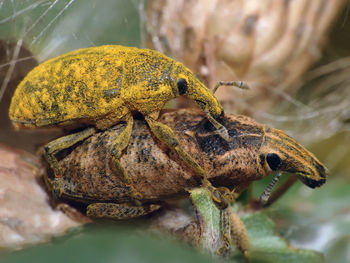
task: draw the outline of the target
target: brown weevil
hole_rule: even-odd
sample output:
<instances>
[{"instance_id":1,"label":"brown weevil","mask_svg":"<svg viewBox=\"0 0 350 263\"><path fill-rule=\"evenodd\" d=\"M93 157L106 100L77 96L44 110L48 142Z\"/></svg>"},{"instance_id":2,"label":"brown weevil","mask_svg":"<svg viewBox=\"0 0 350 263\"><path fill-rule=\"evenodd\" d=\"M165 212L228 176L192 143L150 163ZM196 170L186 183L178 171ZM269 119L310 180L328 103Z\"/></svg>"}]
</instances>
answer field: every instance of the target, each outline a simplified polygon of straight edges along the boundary
<instances>
[{"instance_id":1,"label":"brown weevil","mask_svg":"<svg viewBox=\"0 0 350 263\"><path fill-rule=\"evenodd\" d=\"M222 223L224 231L222 235L224 247L217 252L223 254L231 243L231 234L237 246L247 258L250 243L244 225L230 209L229 203L255 180L259 180L275 172L286 172L294 174L305 184L312 188L318 187L325 183L328 172L324 165L311 153L282 131L258 123L248 117L227 114L221 121L227 129L231 140L227 141L216 133L215 127L205 119L202 111L184 109L165 113L158 120L173 129L183 147L205 171L210 182L206 187L212 194L212 198L219 206L223 218ZM63 152L59 164L64 168L62 176L62 199L85 204L87 215L94 218L127 219L142 216L157 210L168 200L188 196L191 191L201 185L201 181L176 151L154 137L143 121L136 120L130 136L130 142L121 156L120 163L130 176L130 184L141 194L140 205L135 205L129 190L130 185L126 184L121 173L113 164L108 154L114 143L127 124L121 122L107 130L99 132ZM50 189L54 185L55 177L50 175L45 178Z\"/></svg>"},{"instance_id":2,"label":"brown weevil","mask_svg":"<svg viewBox=\"0 0 350 263\"><path fill-rule=\"evenodd\" d=\"M127 124L123 123L118 124L108 130L99 132L88 138L79 145L71 147L68 152L59 162L64 169L62 176L62 198L87 203L87 214L96 217L129 218L146 214L155 209L164 201L169 199L187 196L189 190L199 186L201 182L193 171L175 151L162 142L155 139L142 121L136 120L131 135L131 139L120 159L120 163L129 175L132 186L142 195L141 206L132 205L132 197L120 171L113 166L108 154L115 140L124 129ZM303 183L312 188L318 187L325 183L328 172L324 165L311 153L284 132L256 122L249 117L227 114L222 121L227 129L231 140L227 141L221 138L209 122L203 124L202 120L206 117L200 111L184 109L165 113L160 117L159 121L173 129L184 149L193 156L194 160L200 164L208 175L208 179L214 187L232 190L238 194L254 181L259 180L278 171L296 174ZM51 188L54 181L54 177L48 175L47 182ZM124 209L123 213L117 214L120 208Z\"/></svg>"}]
</instances>

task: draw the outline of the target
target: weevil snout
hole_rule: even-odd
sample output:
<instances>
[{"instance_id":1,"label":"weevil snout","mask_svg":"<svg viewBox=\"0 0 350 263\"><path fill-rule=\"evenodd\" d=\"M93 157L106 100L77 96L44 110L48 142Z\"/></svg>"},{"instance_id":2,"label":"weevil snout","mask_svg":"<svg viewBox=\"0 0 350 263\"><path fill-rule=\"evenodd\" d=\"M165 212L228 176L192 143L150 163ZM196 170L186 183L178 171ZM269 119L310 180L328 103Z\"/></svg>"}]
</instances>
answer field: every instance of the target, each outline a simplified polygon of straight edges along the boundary
<instances>
[{"instance_id":1,"label":"weevil snout","mask_svg":"<svg viewBox=\"0 0 350 263\"><path fill-rule=\"evenodd\" d=\"M223 108L220 104L217 99L211 91L189 71L181 71L181 73L176 76L177 80L177 87L179 95L184 95L191 99L193 99L200 108L204 111L210 114L213 118L217 119L223 115Z\"/></svg>"},{"instance_id":2,"label":"weevil snout","mask_svg":"<svg viewBox=\"0 0 350 263\"><path fill-rule=\"evenodd\" d=\"M198 106L205 112L215 119L218 120L222 119L224 116L224 111L222 107L218 102L212 101L206 101L202 99L194 99Z\"/></svg>"},{"instance_id":3,"label":"weevil snout","mask_svg":"<svg viewBox=\"0 0 350 263\"><path fill-rule=\"evenodd\" d=\"M285 133L279 130L271 128L267 128L265 138L259 154L259 160L260 164L266 173L270 173L278 171L296 174L303 183L311 188L319 187L325 183L328 175L328 171L326 167L310 152Z\"/></svg>"},{"instance_id":4,"label":"weevil snout","mask_svg":"<svg viewBox=\"0 0 350 263\"><path fill-rule=\"evenodd\" d=\"M314 164L314 166L317 172L316 173L309 173L309 174L302 171L298 171L300 172L296 174L300 175L299 176L301 181L306 185L312 188L314 188L322 186L326 181L328 176L328 172L327 168L322 165L318 164Z\"/></svg>"},{"instance_id":5,"label":"weevil snout","mask_svg":"<svg viewBox=\"0 0 350 263\"><path fill-rule=\"evenodd\" d=\"M209 109L209 111L213 117L217 120L219 120L223 118L225 114L223 109L221 105L217 105L217 107L216 107L212 110Z\"/></svg>"}]
</instances>

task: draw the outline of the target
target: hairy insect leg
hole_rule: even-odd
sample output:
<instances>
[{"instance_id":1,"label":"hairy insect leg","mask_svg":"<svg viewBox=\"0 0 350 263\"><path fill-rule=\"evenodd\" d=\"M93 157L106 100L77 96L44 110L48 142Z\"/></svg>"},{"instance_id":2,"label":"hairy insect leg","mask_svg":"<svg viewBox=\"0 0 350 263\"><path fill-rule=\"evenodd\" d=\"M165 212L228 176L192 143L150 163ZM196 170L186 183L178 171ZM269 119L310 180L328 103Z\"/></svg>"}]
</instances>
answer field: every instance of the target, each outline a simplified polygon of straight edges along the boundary
<instances>
[{"instance_id":1,"label":"hairy insect leg","mask_svg":"<svg viewBox=\"0 0 350 263\"><path fill-rule=\"evenodd\" d=\"M137 203L139 202L138 200L142 199L142 194L137 191L136 190L132 184L132 182L126 171L122 166L119 161L119 159L121 155L123 150L128 146L131 136L133 124L133 120L132 116L129 116L126 121L126 126L124 129L113 143L111 153L115 167L118 171L123 181L127 186L129 189L131 198Z\"/></svg>"},{"instance_id":2,"label":"hairy insect leg","mask_svg":"<svg viewBox=\"0 0 350 263\"><path fill-rule=\"evenodd\" d=\"M227 187L222 187L216 188L212 186L206 186L207 189L211 195L213 200L220 209L220 222L222 241L222 246L216 250L217 254L223 256L227 256L229 253L231 245L233 239L236 246L243 254L247 258L249 257L249 253L250 243L244 223L241 220L232 210L231 205L236 199L239 195L234 190L230 191Z\"/></svg>"},{"instance_id":3,"label":"hairy insect leg","mask_svg":"<svg viewBox=\"0 0 350 263\"><path fill-rule=\"evenodd\" d=\"M231 226L230 217L229 213L230 207L226 207L228 208L222 209L220 211L220 223L222 239L222 245L221 247L217 249L216 253L221 256L225 257L229 255L231 244Z\"/></svg>"},{"instance_id":4,"label":"hairy insect leg","mask_svg":"<svg viewBox=\"0 0 350 263\"><path fill-rule=\"evenodd\" d=\"M203 168L180 146L180 143L176 137L175 133L168 126L157 121L146 115L145 119L154 135L161 141L165 143L169 148L176 151L179 155L187 164L197 175L201 176L203 185L210 184L207 178L207 175Z\"/></svg>"},{"instance_id":5,"label":"hairy insect leg","mask_svg":"<svg viewBox=\"0 0 350 263\"><path fill-rule=\"evenodd\" d=\"M115 219L121 220L122 219L129 219L138 217L146 215L152 212L157 210L162 206L154 204L147 205L135 206L126 204L108 203L94 203L89 205L88 205L86 213L88 217L96 218Z\"/></svg>"},{"instance_id":6,"label":"hairy insect leg","mask_svg":"<svg viewBox=\"0 0 350 263\"><path fill-rule=\"evenodd\" d=\"M237 214L236 214L232 211L231 207L228 207L227 211L225 211L229 217L229 221L231 234L231 237L234 241L237 248L241 251L245 258L249 258L250 241L247 232L246 228L244 224Z\"/></svg>"},{"instance_id":7,"label":"hairy insect leg","mask_svg":"<svg viewBox=\"0 0 350 263\"><path fill-rule=\"evenodd\" d=\"M222 246L217 250L217 254L224 256L228 255L231 245L231 240L233 239L237 248L241 251L246 258L248 258L248 253L250 246L249 238L247 234L246 229L243 223L239 217L231 210L231 205L236 199L239 195L234 190L230 191L227 187L222 187L216 188L212 186L207 187L207 188L211 194L213 200L218 206L220 210L220 220L222 240Z\"/></svg>"},{"instance_id":8,"label":"hairy insect leg","mask_svg":"<svg viewBox=\"0 0 350 263\"><path fill-rule=\"evenodd\" d=\"M238 195L234 190L230 191L228 188L224 187L218 187L218 188L211 185L207 185L206 187L209 191L213 200L216 204L221 210L225 209L229 206L235 201L238 196Z\"/></svg>"},{"instance_id":9,"label":"hairy insect leg","mask_svg":"<svg viewBox=\"0 0 350 263\"><path fill-rule=\"evenodd\" d=\"M55 179L52 186L53 197L56 199L60 196L62 191L61 184L62 176L63 172L61 167L58 162L55 156L59 151L66 149L83 140L90 136L96 132L95 128L91 127L78 132L61 137L50 142L44 146L45 153L44 154L46 159L50 166L54 170Z\"/></svg>"}]
</instances>

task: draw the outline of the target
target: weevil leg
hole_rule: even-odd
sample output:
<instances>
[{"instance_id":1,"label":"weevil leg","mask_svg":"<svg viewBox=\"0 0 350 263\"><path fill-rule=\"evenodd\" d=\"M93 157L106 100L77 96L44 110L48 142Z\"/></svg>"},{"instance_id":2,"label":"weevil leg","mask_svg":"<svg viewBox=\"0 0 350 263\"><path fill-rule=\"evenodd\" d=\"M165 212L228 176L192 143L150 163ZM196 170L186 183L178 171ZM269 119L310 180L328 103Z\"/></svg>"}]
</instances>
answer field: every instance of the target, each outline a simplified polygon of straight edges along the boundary
<instances>
[{"instance_id":1,"label":"weevil leg","mask_svg":"<svg viewBox=\"0 0 350 263\"><path fill-rule=\"evenodd\" d=\"M206 187L209 191L212 199L220 209L221 210L225 209L229 206L231 202L226 197L227 194L225 193L224 194L224 189L227 189L225 192L229 192L231 191L224 187L218 188L211 185L207 185Z\"/></svg>"},{"instance_id":2,"label":"weevil leg","mask_svg":"<svg viewBox=\"0 0 350 263\"><path fill-rule=\"evenodd\" d=\"M220 211L220 220L222 236L222 246L217 250L217 254L224 256L228 256L231 245L232 240L233 240L238 250L240 250L246 259L250 258L249 257L250 241L244 224L237 214L232 211L231 206L228 207Z\"/></svg>"},{"instance_id":3,"label":"weevil leg","mask_svg":"<svg viewBox=\"0 0 350 263\"><path fill-rule=\"evenodd\" d=\"M146 116L145 119L154 135L161 141L165 143L169 148L176 151L179 155L187 164L197 175L201 176L203 185L211 185L207 178L207 175L203 168L180 146L180 143L176 137L175 133L171 129L171 128L166 125L159 122L148 116Z\"/></svg>"},{"instance_id":4,"label":"weevil leg","mask_svg":"<svg viewBox=\"0 0 350 263\"><path fill-rule=\"evenodd\" d=\"M229 191L231 190L225 187L215 187L211 185L207 185L206 187L209 191L213 200L220 209L221 210L225 209L229 206L236 200L239 195L239 194L236 193L235 190Z\"/></svg>"},{"instance_id":5,"label":"weevil leg","mask_svg":"<svg viewBox=\"0 0 350 263\"><path fill-rule=\"evenodd\" d=\"M78 132L61 137L50 142L44 146L45 154L44 152L45 157L53 171L54 171L55 179L52 186L53 197L57 200L60 196L62 191L61 184L61 178L63 173L62 169L57 160L55 156L59 151L66 149L72 146L78 142L83 140L90 136L96 132L95 128L91 127Z\"/></svg>"},{"instance_id":6,"label":"weevil leg","mask_svg":"<svg viewBox=\"0 0 350 263\"><path fill-rule=\"evenodd\" d=\"M129 219L138 217L146 215L154 211L158 210L162 206L154 204L138 206L134 206L126 204L108 203L94 203L89 205L88 205L86 213L88 217L96 218L115 219L121 220L124 219Z\"/></svg>"},{"instance_id":7,"label":"weevil leg","mask_svg":"<svg viewBox=\"0 0 350 263\"><path fill-rule=\"evenodd\" d=\"M91 219L86 217L82 212L72 206L69 205L65 203L60 203L55 206L56 210L60 210L61 211L71 219L77 222L84 223L91 223L92 221Z\"/></svg>"},{"instance_id":8,"label":"weevil leg","mask_svg":"<svg viewBox=\"0 0 350 263\"><path fill-rule=\"evenodd\" d=\"M236 247L241 251L245 258L248 258L249 256L250 241L244 224L238 216L232 211L231 204L239 196L234 190L230 191L227 187L221 187L217 188L210 186L212 187L207 187L212 196L213 201L219 206L220 212L220 223L222 239L222 245L216 250L217 254L225 257L229 254L231 245L231 241L234 240Z\"/></svg>"},{"instance_id":9,"label":"weevil leg","mask_svg":"<svg viewBox=\"0 0 350 263\"><path fill-rule=\"evenodd\" d=\"M208 111L205 111L207 118L212 125L216 128L216 133L220 135L225 141L229 141L231 140L227 130L225 127L212 117Z\"/></svg>"},{"instance_id":10,"label":"weevil leg","mask_svg":"<svg viewBox=\"0 0 350 263\"><path fill-rule=\"evenodd\" d=\"M222 240L222 246L217 250L217 254L225 257L229 254L232 238L234 241L236 246L243 254L247 258L249 257L249 253L250 244L246 229L244 224L238 216L231 210L231 205L239 195L234 190L230 191L227 187L222 187L216 188L211 186L206 188L210 191L213 201L219 206L220 210L220 220Z\"/></svg>"},{"instance_id":11,"label":"weevil leg","mask_svg":"<svg viewBox=\"0 0 350 263\"><path fill-rule=\"evenodd\" d=\"M230 229L231 233L231 237L234 241L236 246L242 253L247 260L249 257L250 242L245 225L244 224L237 214L236 214L232 211L231 207L228 207L227 211L224 212L228 213L229 219Z\"/></svg>"},{"instance_id":12,"label":"weevil leg","mask_svg":"<svg viewBox=\"0 0 350 263\"><path fill-rule=\"evenodd\" d=\"M126 171L122 166L119 161L119 159L122 155L122 151L128 146L131 136L133 125L133 119L131 115L127 118L126 122L126 126L114 142L112 146L112 150L111 153L115 167L118 171L123 181L127 186L129 189L131 198L137 203L142 199L142 195L136 190L132 184L132 182Z\"/></svg>"},{"instance_id":13,"label":"weevil leg","mask_svg":"<svg viewBox=\"0 0 350 263\"><path fill-rule=\"evenodd\" d=\"M217 254L224 257L227 257L230 251L231 243L231 228L230 215L229 213L230 207L228 207L224 209L220 209L220 225L221 229L222 243L221 247L216 250Z\"/></svg>"}]
</instances>

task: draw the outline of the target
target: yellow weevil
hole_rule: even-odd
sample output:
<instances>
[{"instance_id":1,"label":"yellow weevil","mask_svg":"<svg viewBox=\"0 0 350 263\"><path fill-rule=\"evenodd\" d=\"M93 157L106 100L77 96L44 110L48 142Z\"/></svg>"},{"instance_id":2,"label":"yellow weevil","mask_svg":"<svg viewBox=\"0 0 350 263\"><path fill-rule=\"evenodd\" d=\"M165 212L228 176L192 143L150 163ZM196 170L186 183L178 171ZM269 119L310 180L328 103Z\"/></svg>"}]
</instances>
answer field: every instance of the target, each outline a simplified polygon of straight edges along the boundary
<instances>
[{"instance_id":1,"label":"yellow weevil","mask_svg":"<svg viewBox=\"0 0 350 263\"><path fill-rule=\"evenodd\" d=\"M129 177L119 162L119 158L129 142L133 124L133 112L141 112L153 133L157 138L176 151L194 171L206 181L206 173L198 164L180 145L178 140L173 132L168 126L157 121L159 112L167 101L181 95L185 95L194 100L205 113L212 124L217 128L218 132L224 139L228 140L227 129L216 120L224 115L223 109L211 91L195 77L193 73L182 64L160 53L153 50L113 45L108 45L77 50L46 61L32 70L18 86L12 99L8 115L16 128L29 128L59 126L70 127L87 126L91 127L57 139L45 145L46 158L56 174L56 186L53 190L58 196L61 191L61 180L62 170L57 161L55 154L92 135L98 129L104 130L124 120L127 124L124 130L115 141L111 151L116 167L121 173L133 196L136 200L143 198L131 184Z\"/></svg>"}]
</instances>

